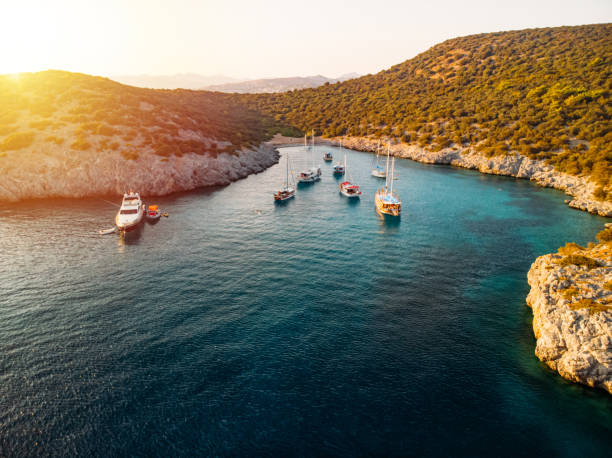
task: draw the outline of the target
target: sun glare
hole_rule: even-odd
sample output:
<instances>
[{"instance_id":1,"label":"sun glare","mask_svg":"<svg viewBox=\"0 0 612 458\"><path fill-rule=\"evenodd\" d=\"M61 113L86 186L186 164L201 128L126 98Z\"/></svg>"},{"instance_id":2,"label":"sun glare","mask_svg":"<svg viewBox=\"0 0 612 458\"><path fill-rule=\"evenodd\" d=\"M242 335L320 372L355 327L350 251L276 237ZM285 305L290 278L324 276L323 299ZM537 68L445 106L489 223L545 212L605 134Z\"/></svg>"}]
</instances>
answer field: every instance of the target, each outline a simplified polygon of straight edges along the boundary
<instances>
[{"instance_id":1,"label":"sun glare","mask_svg":"<svg viewBox=\"0 0 612 458\"><path fill-rule=\"evenodd\" d=\"M57 40L60 24L56 19L56 14L43 2L29 2L12 2L3 9L4 20L0 32L0 39L3 43L11 45L3 48L2 58L0 62L0 74L14 73L43 70L52 66L52 58L58 51L60 44Z\"/></svg>"}]
</instances>

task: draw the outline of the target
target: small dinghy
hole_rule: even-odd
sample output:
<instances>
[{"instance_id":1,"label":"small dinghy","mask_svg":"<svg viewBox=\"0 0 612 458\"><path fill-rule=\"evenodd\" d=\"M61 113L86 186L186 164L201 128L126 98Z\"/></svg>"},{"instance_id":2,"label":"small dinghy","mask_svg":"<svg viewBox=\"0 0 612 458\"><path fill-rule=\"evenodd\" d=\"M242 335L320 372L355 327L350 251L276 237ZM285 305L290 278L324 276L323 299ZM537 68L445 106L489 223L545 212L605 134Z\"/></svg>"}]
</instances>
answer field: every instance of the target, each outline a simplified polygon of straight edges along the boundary
<instances>
[{"instance_id":1,"label":"small dinghy","mask_svg":"<svg viewBox=\"0 0 612 458\"><path fill-rule=\"evenodd\" d=\"M156 221L160 219L162 215L161 211L160 210L157 205L149 205L145 214L146 219L149 221Z\"/></svg>"},{"instance_id":2,"label":"small dinghy","mask_svg":"<svg viewBox=\"0 0 612 458\"><path fill-rule=\"evenodd\" d=\"M114 227L112 228L99 230L98 233L101 235L106 235L115 233L117 229L118 228Z\"/></svg>"}]
</instances>

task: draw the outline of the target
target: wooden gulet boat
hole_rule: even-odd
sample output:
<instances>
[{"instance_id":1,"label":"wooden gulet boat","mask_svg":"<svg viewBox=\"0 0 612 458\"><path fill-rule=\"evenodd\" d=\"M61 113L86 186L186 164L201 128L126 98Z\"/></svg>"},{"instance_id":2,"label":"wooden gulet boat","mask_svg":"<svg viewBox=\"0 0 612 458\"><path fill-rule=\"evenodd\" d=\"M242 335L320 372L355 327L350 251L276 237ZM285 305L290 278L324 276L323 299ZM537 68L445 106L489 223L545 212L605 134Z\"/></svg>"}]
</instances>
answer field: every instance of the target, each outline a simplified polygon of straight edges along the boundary
<instances>
[{"instance_id":1,"label":"wooden gulet boat","mask_svg":"<svg viewBox=\"0 0 612 458\"><path fill-rule=\"evenodd\" d=\"M377 191L375 195L375 204L378 212L384 215L388 215L397 217L400 216L402 202L398 195L393 191L394 171L394 158L392 159L391 168L391 179L389 176L389 166L390 146L388 146L388 150L385 174L386 176L385 186Z\"/></svg>"}]
</instances>

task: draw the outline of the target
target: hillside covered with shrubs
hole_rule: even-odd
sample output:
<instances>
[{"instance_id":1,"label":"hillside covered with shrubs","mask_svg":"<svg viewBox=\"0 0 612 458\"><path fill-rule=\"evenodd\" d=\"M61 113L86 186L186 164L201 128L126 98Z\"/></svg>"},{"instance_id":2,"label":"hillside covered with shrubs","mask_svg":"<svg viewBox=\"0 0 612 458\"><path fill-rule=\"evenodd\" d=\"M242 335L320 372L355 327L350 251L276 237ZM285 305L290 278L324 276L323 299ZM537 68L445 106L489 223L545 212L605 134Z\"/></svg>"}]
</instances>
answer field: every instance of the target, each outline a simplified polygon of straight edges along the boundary
<instances>
[{"instance_id":1,"label":"hillside covered with shrubs","mask_svg":"<svg viewBox=\"0 0 612 458\"><path fill-rule=\"evenodd\" d=\"M244 105L240 99L225 94L186 90L155 90L125 86L105 78L59 71L43 72L0 76L0 155L17 154L24 149L42 153L54 149L79 152L88 150L102 155L107 151L119 151L127 160L137 158L142 152L153 153L162 157L179 156L189 152L215 156L220 151L232 153L241 148L257 145L269 137L268 129L273 120Z\"/></svg>"},{"instance_id":2,"label":"hillside covered with shrubs","mask_svg":"<svg viewBox=\"0 0 612 458\"><path fill-rule=\"evenodd\" d=\"M126 86L104 78L59 71L0 76L0 168L3 156L31 152L87 152L100 155L117 151L127 160L134 160L144 153L166 159L191 153L215 156L220 152L231 153L260 144L279 131L286 135L298 135L311 129L324 136L367 136L418 145L433 152L448 148L472 148L488 156L517 152L528 157L547 161L559 170L574 175L587 175L599 184L594 197L603 200L612 197L611 161L612 157L611 99L612 85L612 23L585 26L536 29L475 35L448 40L409 60L376 74L316 88L272 94L232 94L187 90L155 90Z\"/></svg>"},{"instance_id":3,"label":"hillside covered with shrubs","mask_svg":"<svg viewBox=\"0 0 612 458\"><path fill-rule=\"evenodd\" d=\"M434 152L449 147L472 146L485 155L504 155L513 150L529 157L548 161L559 170L575 175L588 174L600 185L599 197L605 198L611 184L612 137L610 96L612 91L612 23L584 26L535 29L474 35L448 40L411 59L382 72L341 83L287 93L245 96L251 106L275 117L278 123L295 127L303 131L315 129L317 133L331 137L344 135L385 137L422 146Z\"/></svg>"}]
</instances>

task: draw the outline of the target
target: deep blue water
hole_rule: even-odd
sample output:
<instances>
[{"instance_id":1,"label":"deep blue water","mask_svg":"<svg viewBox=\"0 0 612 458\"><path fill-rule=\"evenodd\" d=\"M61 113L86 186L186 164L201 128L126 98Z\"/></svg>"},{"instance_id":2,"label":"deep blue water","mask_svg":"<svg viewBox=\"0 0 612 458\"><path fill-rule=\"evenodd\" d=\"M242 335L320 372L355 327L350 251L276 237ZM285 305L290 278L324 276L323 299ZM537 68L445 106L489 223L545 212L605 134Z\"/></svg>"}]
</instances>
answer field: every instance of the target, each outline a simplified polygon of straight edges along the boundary
<instances>
[{"instance_id":1,"label":"deep blue water","mask_svg":"<svg viewBox=\"0 0 612 458\"><path fill-rule=\"evenodd\" d=\"M519 180L399 160L396 186L405 204L400 222L379 219L372 200L379 181L369 175L371 155L351 152L348 167L365 192L360 202L350 203L339 194L328 163L321 182L299 190L296 199L276 206L271 195L282 179L283 164L225 187L152 199L171 215L125 239L95 233L111 224L116 209L101 199L42 201L0 206L0 455L138 455L142 456L207 455L509 455L606 456L612 444L612 396L564 381L535 358L530 309L525 306L527 269L536 257L569 242L587 243L601 229L604 219L566 208L563 194ZM289 148L295 160L301 158L301 148Z\"/></svg>"}]
</instances>

